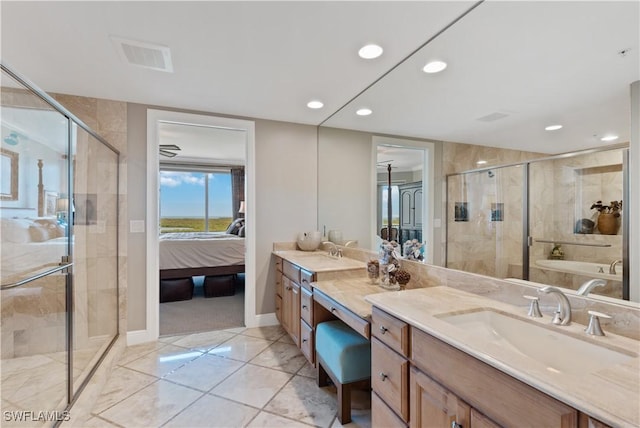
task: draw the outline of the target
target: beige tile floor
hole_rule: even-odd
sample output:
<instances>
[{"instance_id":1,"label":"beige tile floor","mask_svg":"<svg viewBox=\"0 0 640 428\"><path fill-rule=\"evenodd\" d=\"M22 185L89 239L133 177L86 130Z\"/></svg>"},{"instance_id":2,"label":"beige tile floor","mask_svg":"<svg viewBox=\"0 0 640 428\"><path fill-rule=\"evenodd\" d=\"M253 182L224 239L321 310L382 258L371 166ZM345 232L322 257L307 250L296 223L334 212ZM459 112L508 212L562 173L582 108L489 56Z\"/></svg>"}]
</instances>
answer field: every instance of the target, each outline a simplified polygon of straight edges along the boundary
<instances>
[{"instance_id":1,"label":"beige tile floor","mask_svg":"<svg viewBox=\"0 0 640 428\"><path fill-rule=\"evenodd\" d=\"M160 338L158 342L129 347L122 356L92 411L92 415L87 423L88 427L306 427L312 426L331 428L342 426L336 418L336 396L334 387L318 388L315 378L315 371L280 326L247 329L242 328ZM370 396L366 391L354 391L351 422L348 427L371 427Z\"/></svg>"}]
</instances>

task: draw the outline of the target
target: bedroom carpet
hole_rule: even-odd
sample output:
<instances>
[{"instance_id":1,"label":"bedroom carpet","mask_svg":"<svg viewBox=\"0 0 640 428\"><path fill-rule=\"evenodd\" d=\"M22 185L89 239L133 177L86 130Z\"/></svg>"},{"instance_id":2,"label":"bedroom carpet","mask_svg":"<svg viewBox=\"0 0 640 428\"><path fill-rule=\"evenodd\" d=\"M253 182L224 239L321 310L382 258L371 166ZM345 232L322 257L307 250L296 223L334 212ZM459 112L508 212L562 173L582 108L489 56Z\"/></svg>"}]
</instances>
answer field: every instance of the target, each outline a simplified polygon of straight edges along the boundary
<instances>
[{"instance_id":1,"label":"bedroom carpet","mask_svg":"<svg viewBox=\"0 0 640 428\"><path fill-rule=\"evenodd\" d=\"M232 296L205 298L202 285L204 277L194 277L195 286L193 299L184 301L161 303L159 313L159 324L160 336L195 333L199 332L232 328L237 327L244 327L244 275L239 274L236 283L236 293Z\"/></svg>"}]
</instances>

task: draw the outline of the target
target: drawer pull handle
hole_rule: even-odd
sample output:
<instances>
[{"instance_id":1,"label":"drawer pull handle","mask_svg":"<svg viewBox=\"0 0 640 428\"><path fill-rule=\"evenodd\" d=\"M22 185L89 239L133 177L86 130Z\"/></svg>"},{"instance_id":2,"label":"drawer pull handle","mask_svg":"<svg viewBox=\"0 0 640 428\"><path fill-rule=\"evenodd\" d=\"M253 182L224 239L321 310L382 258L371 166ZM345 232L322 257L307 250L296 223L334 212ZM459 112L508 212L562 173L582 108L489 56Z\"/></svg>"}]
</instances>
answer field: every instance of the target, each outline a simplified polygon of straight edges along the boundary
<instances>
[{"instance_id":1,"label":"drawer pull handle","mask_svg":"<svg viewBox=\"0 0 640 428\"><path fill-rule=\"evenodd\" d=\"M308 309L307 305L302 305L303 310L304 309Z\"/></svg>"},{"instance_id":2,"label":"drawer pull handle","mask_svg":"<svg viewBox=\"0 0 640 428\"><path fill-rule=\"evenodd\" d=\"M454 419L451 424L451 428L463 428L463 426L456 421Z\"/></svg>"},{"instance_id":3,"label":"drawer pull handle","mask_svg":"<svg viewBox=\"0 0 640 428\"><path fill-rule=\"evenodd\" d=\"M287 286L286 289L286 290L290 290L293 288L291 286Z\"/></svg>"},{"instance_id":4,"label":"drawer pull handle","mask_svg":"<svg viewBox=\"0 0 640 428\"><path fill-rule=\"evenodd\" d=\"M388 376L382 372L381 371L379 375L381 380L384 381L386 380Z\"/></svg>"},{"instance_id":5,"label":"drawer pull handle","mask_svg":"<svg viewBox=\"0 0 640 428\"><path fill-rule=\"evenodd\" d=\"M389 330L387 328L381 325L380 328L381 334L385 335L384 334Z\"/></svg>"},{"instance_id":6,"label":"drawer pull handle","mask_svg":"<svg viewBox=\"0 0 640 428\"><path fill-rule=\"evenodd\" d=\"M336 308L332 306L331 305L330 310L331 312L335 312L336 310Z\"/></svg>"},{"instance_id":7,"label":"drawer pull handle","mask_svg":"<svg viewBox=\"0 0 640 428\"><path fill-rule=\"evenodd\" d=\"M307 342L307 339L303 339L302 342L305 343Z\"/></svg>"}]
</instances>

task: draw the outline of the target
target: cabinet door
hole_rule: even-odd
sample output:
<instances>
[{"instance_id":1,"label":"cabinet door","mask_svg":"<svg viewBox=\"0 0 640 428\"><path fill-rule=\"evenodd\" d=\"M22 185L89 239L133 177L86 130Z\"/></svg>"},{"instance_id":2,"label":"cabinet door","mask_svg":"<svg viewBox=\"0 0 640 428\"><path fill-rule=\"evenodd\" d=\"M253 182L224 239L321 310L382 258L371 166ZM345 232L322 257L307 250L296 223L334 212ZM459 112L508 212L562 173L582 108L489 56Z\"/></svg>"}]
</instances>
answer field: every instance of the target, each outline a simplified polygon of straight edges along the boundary
<instances>
[{"instance_id":1,"label":"cabinet door","mask_svg":"<svg viewBox=\"0 0 640 428\"><path fill-rule=\"evenodd\" d=\"M295 344L299 346L300 344L300 323L301 319L300 314L300 287L296 282L290 281L291 288L290 293L291 294L290 307L290 312L291 316L289 320L290 324L290 328L289 332Z\"/></svg>"},{"instance_id":2,"label":"cabinet door","mask_svg":"<svg viewBox=\"0 0 640 428\"><path fill-rule=\"evenodd\" d=\"M411 189L405 189L400 192L400 222L401 228L412 227L413 221L413 215L412 204L413 198Z\"/></svg>"},{"instance_id":3,"label":"cabinet door","mask_svg":"<svg viewBox=\"0 0 640 428\"><path fill-rule=\"evenodd\" d=\"M412 428L425 427L431 427L435 428L439 427L446 428L454 427L456 423L464 428L472 427L470 424L470 406L465 403L452 393L434 381L414 367L411 367L410 376L410 425Z\"/></svg>"},{"instance_id":4,"label":"cabinet door","mask_svg":"<svg viewBox=\"0 0 640 428\"><path fill-rule=\"evenodd\" d=\"M291 293L292 286L291 288L292 281L287 276L282 276L282 285L283 283L282 292L281 321L282 326L289 334L291 330L290 324L291 324L292 291Z\"/></svg>"},{"instance_id":5,"label":"cabinet door","mask_svg":"<svg viewBox=\"0 0 640 428\"><path fill-rule=\"evenodd\" d=\"M422 227L423 219L422 211L423 203L423 195L422 188L414 189L413 204L413 227Z\"/></svg>"}]
</instances>

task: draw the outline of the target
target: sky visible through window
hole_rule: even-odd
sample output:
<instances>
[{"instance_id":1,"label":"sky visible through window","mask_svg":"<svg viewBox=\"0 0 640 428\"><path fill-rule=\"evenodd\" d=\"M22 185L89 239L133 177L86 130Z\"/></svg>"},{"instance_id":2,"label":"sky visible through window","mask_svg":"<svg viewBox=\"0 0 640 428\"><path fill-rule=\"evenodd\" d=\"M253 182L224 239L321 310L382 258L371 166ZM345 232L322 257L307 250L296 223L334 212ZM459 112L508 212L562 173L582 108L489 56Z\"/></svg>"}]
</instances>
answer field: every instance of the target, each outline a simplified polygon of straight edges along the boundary
<instances>
[{"instance_id":1,"label":"sky visible through window","mask_svg":"<svg viewBox=\"0 0 640 428\"><path fill-rule=\"evenodd\" d=\"M392 220L393 224L398 223L399 219L399 189L397 185L391 185L392 195ZM388 186L383 184L382 189L381 200L381 207L380 205L381 213L382 223L387 225L388 221Z\"/></svg>"},{"instance_id":2,"label":"sky visible through window","mask_svg":"<svg viewBox=\"0 0 640 428\"><path fill-rule=\"evenodd\" d=\"M209 178L209 218L224 217L232 217L231 174L227 172L215 172L211 173L189 172L160 171L160 212L162 218L203 218L205 213L205 179Z\"/></svg>"}]
</instances>

